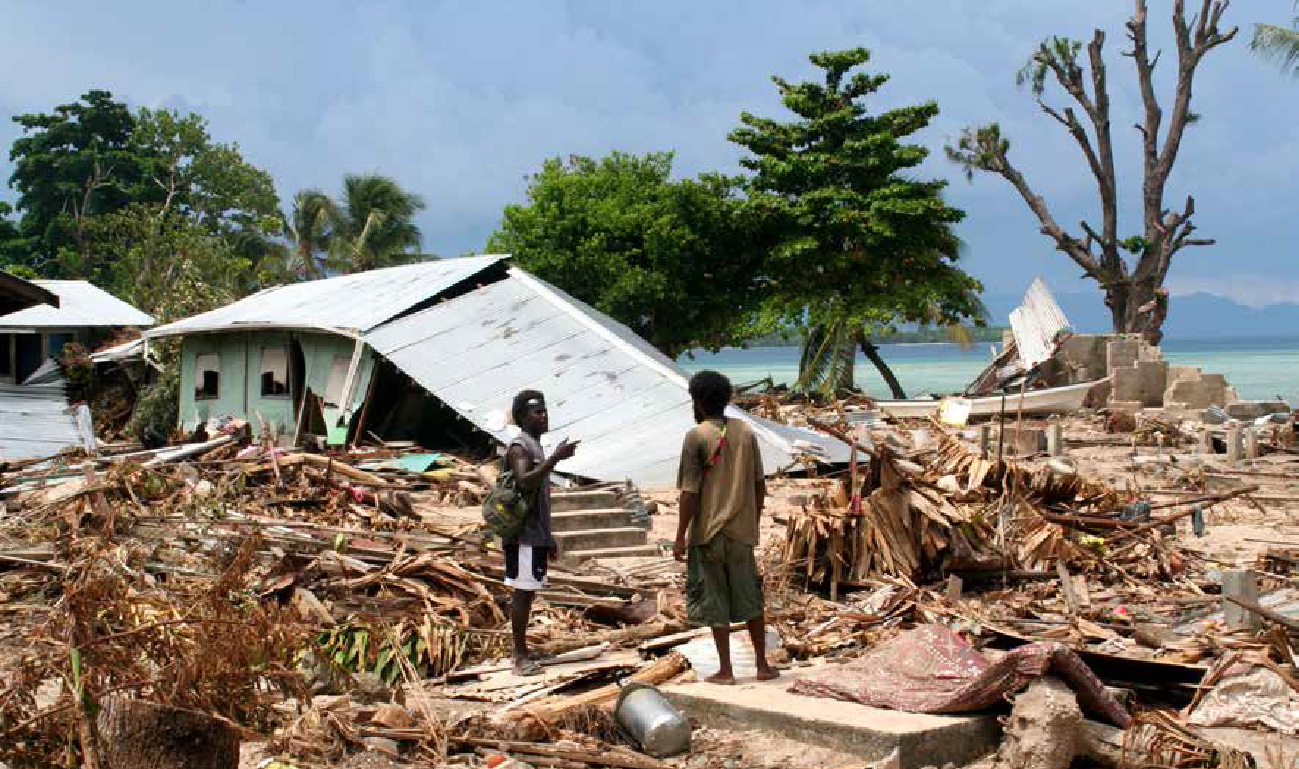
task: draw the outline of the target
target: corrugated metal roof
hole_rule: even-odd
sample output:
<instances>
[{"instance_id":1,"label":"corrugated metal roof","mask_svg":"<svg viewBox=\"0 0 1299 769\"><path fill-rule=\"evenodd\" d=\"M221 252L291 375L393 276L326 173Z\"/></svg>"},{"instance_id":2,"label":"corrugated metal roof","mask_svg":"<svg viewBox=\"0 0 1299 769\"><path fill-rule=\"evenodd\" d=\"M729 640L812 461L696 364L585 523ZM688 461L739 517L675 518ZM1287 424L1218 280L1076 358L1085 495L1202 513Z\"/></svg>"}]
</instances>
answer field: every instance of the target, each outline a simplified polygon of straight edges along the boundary
<instances>
[{"instance_id":1,"label":"corrugated metal roof","mask_svg":"<svg viewBox=\"0 0 1299 769\"><path fill-rule=\"evenodd\" d=\"M508 278L375 329L364 337L370 345L465 418L504 443L517 433L504 419L514 393L531 387L545 392L551 415L551 431L544 442L553 445L565 437L583 441L576 456L561 466L562 472L603 480L632 480L643 486L670 486L675 480L682 436L694 423L685 372L621 324L519 269L510 269ZM818 445L826 458L847 457L848 447L824 434L771 424L733 408L732 414L756 426L766 469L771 473L795 463L795 439Z\"/></svg>"},{"instance_id":2,"label":"corrugated metal roof","mask_svg":"<svg viewBox=\"0 0 1299 769\"><path fill-rule=\"evenodd\" d=\"M72 328L93 327L148 326L154 323L153 317L86 281L72 280L37 280L31 282L59 296L59 307L41 304L0 317L0 328Z\"/></svg>"},{"instance_id":3,"label":"corrugated metal roof","mask_svg":"<svg viewBox=\"0 0 1299 769\"><path fill-rule=\"evenodd\" d=\"M118 345L107 348L94 353L90 356L93 363L97 364L124 361L144 357L144 341L141 337Z\"/></svg>"},{"instance_id":4,"label":"corrugated metal roof","mask_svg":"<svg viewBox=\"0 0 1299 769\"><path fill-rule=\"evenodd\" d=\"M1010 313L1010 320L1020 360L1026 369L1048 361L1054 352L1057 335L1070 327L1069 322L1042 279L1038 276L1030 285L1020 306Z\"/></svg>"},{"instance_id":5,"label":"corrugated metal roof","mask_svg":"<svg viewBox=\"0 0 1299 769\"><path fill-rule=\"evenodd\" d=\"M144 335L148 338L252 326L302 328L355 332L367 331L397 316L433 296L505 259L508 255L483 256L436 260L287 285L264 290L232 304L151 330Z\"/></svg>"},{"instance_id":6,"label":"corrugated metal roof","mask_svg":"<svg viewBox=\"0 0 1299 769\"><path fill-rule=\"evenodd\" d=\"M63 385L0 385L0 460L9 461L50 456L68 447L84 445L82 433L88 426L79 431L77 411L85 408L69 409ZM83 414L83 422L88 418Z\"/></svg>"}]
</instances>

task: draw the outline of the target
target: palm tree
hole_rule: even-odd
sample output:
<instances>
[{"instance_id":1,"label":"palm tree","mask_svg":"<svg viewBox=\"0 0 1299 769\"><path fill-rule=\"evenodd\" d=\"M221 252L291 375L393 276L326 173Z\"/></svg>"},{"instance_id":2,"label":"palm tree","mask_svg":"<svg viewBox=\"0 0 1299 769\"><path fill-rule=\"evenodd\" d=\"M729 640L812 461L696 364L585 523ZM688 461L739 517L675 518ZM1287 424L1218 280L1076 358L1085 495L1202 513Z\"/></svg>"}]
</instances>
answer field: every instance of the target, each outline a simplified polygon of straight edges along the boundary
<instances>
[{"instance_id":1,"label":"palm tree","mask_svg":"<svg viewBox=\"0 0 1299 769\"><path fill-rule=\"evenodd\" d=\"M1251 48L1265 58L1278 62L1283 70L1299 76L1299 14L1292 18L1290 28L1267 24L1256 24L1254 36L1251 42ZM1299 2L1295 6L1299 11Z\"/></svg>"},{"instance_id":2,"label":"palm tree","mask_svg":"<svg viewBox=\"0 0 1299 769\"><path fill-rule=\"evenodd\" d=\"M293 247L289 257L291 273L301 280L317 278L323 275L321 256L328 252L334 235L334 223L338 218L335 205L325 193L315 188L299 191L294 198L293 209L285 224L285 235L292 241Z\"/></svg>"},{"instance_id":3,"label":"palm tree","mask_svg":"<svg viewBox=\"0 0 1299 769\"><path fill-rule=\"evenodd\" d=\"M358 272L410 262L421 242L421 231L414 221L414 216L427 206L421 197L405 191L391 178L376 174L345 176L342 200L335 205L335 213L332 218L333 231L326 265L332 272L345 273Z\"/></svg>"}]
</instances>

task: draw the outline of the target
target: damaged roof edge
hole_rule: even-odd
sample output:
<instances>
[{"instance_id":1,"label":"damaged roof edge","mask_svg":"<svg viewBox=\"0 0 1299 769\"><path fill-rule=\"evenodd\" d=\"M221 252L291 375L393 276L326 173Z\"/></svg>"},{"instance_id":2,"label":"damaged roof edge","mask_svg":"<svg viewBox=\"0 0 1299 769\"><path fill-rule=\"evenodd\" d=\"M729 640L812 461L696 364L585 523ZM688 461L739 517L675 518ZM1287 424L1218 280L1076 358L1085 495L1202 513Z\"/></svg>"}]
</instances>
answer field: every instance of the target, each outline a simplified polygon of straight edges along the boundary
<instances>
[{"instance_id":1,"label":"damaged roof edge","mask_svg":"<svg viewBox=\"0 0 1299 769\"><path fill-rule=\"evenodd\" d=\"M363 336L373 349L427 391L497 441L505 442L514 437L503 417L513 393L533 386L545 392L552 411L552 434L556 439L565 435L582 440L582 449L559 470L573 476L618 482L630 480L644 487L666 487L673 484L683 436L694 424L685 372L626 327L524 271L514 269L504 279L380 327ZM770 474L796 466L806 454L825 462L847 461L850 448L834 437L805 429L769 423L736 407L727 412L753 426Z\"/></svg>"}]
</instances>

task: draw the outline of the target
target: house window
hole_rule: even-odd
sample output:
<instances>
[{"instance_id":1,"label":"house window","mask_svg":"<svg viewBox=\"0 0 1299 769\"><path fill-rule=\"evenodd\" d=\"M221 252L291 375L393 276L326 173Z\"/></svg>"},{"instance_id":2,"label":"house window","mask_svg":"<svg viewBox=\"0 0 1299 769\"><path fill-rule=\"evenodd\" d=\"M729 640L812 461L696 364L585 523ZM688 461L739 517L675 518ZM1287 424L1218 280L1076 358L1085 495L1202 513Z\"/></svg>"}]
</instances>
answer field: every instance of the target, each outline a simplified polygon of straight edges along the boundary
<instances>
[{"instance_id":1,"label":"house window","mask_svg":"<svg viewBox=\"0 0 1299 769\"><path fill-rule=\"evenodd\" d=\"M327 404L336 407L342 405L340 402L343 397L347 381L347 375L350 368L351 356L337 355L333 357L325 389L324 399Z\"/></svg>"},{"instance_id":2,"label":"house window","mask_svg":"<svg viewBox=\"0 0 1299 769\"><path fill-rule=\"evenodd\" d=\"M262 396L288 396L288 355L287 350L284 346L261 347L260 380L260 391Z\"/></svg>"},{"instance_id":3,"label":"house window","mask_svg":"<svg viewBox=\"0 0 1299 769\"><path fill-rule=\"evenodd\" d=\"M220 363L220 357L218 353L206 353L195 356L195 400L215 399L219 397Z\"/></svg>"}]
</instances>

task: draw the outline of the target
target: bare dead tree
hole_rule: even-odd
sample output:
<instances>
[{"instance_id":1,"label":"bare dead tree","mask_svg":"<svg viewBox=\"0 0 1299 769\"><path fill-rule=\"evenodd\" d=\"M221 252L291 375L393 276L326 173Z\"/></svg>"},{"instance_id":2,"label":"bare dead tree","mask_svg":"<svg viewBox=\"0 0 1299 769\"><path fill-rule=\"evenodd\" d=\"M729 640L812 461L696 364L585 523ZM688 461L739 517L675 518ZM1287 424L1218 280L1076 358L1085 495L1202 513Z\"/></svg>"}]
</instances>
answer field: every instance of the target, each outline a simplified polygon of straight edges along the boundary
<instances>
[{"instance_id":1,"label":"bare dead tree","mask_svg":"<svg viewBox=\"0 0 1299 769\"><path fill-rule=\"evenodd\" d=\"M1168 308L1168 291L1163 287L1173 258L1185 247L1211 245L1216 241L1193 236L1195 201L1189 194L1180 210L1165 209L1165 190L1188 125L1198 118L1191 110L1193 83L1199 64L1211 50L1232 40L1239 29L1221 30L1219 24L1230 0L1202 0L1200 11L1187 20L1184 0L1174 0L1172 17L1177 53L1177 79L1166 131L1161 135L1164 114L1155 92L1154 73L1161 55L1148 49L1147 0L1135 0L1135 12L1126 25L1131 48L1123 54L1133 59L1144 109L1143 121L1135 126L1142 138L1143 177L1142 194L1143 234L1126 238L1119 237L1118 195L1102 30L1096 29L1083 57L1083 43L1057 36L1040 44L1018 77L1020 85L1028 85L1041 111L1063 126L1078 145L1097 184L1101 213L1100 231L1086 220L1079 221L1080 236L1061 228L1044 199L1035 193L1021 172L1009 160L1010 143L997 124L964 129L957 145L945 148L950 159L962 165L971 178L975 170L998 174L1013 186L1039 220L1042 233L1103 288L1115 332L1142 333L1153 343L1159 343ZM1053 106L1044 99L1048 80L1057 84L1074 102L1062 108Z\"/></svg>"}]
</instances>

